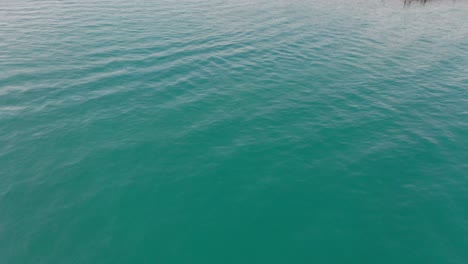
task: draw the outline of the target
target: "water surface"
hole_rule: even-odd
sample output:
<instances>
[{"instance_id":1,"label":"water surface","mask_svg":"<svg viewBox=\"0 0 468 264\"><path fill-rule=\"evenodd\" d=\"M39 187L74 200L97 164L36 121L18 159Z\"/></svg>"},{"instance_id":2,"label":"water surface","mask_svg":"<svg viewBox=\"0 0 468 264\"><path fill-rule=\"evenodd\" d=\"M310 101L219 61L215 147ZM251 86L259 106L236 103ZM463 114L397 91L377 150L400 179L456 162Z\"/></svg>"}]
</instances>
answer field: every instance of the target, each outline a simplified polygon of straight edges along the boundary
<instances>
[{"instance_id":1,"label":"water surface","mask_svg":"<svg viewBox=\"0 0 468 264\"><path fill-rule=\"evenodd\" d=\"M0 13L0 262L9 264L126 263L424 263L429 264L468 263L468 2L439 1L403 8L402 1L358 0L235 0L156 0L46 1L1 0Z\"/></svg>"}]
</instances>

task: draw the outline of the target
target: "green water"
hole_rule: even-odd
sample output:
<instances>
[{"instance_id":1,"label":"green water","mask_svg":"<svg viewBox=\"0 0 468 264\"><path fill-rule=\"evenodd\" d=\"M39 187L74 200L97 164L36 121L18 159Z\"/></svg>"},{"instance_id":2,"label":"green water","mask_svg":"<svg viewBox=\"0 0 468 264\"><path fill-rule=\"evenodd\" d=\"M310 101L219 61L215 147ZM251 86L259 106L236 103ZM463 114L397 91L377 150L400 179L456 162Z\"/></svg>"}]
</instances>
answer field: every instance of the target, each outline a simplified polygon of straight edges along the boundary
<instances>
[{"instance_id":1,"label":"green water","mask_svg":"<svg viewBox=\"0 0 468 264\"><path fill-rule=\"evenodd\" d=\"M467 264L468 256L468 2L442 0L404 8L398 0L237 0L141 0L137 1L43 0L0 0L0 264L34 264L201 263L350 263Z\"/></svg>"}]
</instances>

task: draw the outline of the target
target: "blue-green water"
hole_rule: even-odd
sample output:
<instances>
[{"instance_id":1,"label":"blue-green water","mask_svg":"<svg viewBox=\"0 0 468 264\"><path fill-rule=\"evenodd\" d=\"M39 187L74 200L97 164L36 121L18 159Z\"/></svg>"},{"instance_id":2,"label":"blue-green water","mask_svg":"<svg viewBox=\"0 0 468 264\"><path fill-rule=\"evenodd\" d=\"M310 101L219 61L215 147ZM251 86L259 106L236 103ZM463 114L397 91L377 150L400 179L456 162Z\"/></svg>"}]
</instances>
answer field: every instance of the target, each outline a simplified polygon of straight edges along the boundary
<instances>
[{"instance_id":1,"label":"blue-green water","mask_svg":"<svg viewBox=\"0 0 468 264\"><path fill-rule=\"evenodd\" d=\"M0 264L126 263L403 263L468 264L468 2L439 1L407 8L398 0L270 0L161 0L45 1L1 0L0 5Z\"/></svg>"}]
</instances>

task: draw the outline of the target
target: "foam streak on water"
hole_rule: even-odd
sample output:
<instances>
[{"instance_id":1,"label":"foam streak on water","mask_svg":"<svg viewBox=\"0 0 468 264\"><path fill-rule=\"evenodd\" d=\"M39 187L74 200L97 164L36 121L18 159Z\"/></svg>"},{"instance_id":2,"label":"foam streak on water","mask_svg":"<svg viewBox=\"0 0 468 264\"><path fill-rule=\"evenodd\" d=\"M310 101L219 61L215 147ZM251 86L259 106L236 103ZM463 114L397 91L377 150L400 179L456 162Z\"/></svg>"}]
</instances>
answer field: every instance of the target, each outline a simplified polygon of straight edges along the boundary
<instances>
[{"instance_id":1,"label":"foam streak on water","mask_svg":"<svg viewBox=\"0 0 468 264\"><path fill-rule=\"evenodd\" d=\"M0 4L0 263L289 263L468 263L468 82L468 4L463 1L431 1L424 6L416 4L406 7L398 0L304 0L296 1L270 0L164 0L112 1L2 0Z\"/></svg>"}]
</instances>

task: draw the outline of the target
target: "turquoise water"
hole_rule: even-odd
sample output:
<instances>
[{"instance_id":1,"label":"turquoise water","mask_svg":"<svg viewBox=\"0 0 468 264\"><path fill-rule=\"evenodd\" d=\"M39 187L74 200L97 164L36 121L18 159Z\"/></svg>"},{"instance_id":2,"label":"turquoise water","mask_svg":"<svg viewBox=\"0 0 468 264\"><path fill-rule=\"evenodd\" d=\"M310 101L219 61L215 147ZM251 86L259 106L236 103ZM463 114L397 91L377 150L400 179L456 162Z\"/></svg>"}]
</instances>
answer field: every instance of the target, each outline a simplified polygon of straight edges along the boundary
<instances>
[{"instance_id":1,"label":"turquoise water","mask_svg":"<svg viewBox=\"0 0 468 264\"><path fill-rule=\"evenodd\" d=\"M1 0L0 9L0 262L9 264L68 263L372 263L468 263L468 2L437 1L403 8L402 1L358 0L270 0L161 0L45 1Z\"/></svg>"}]
</instances>

